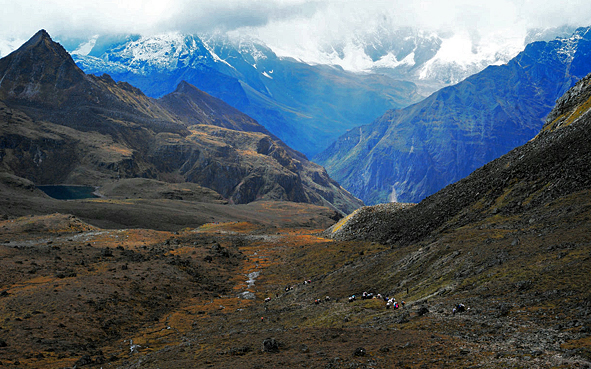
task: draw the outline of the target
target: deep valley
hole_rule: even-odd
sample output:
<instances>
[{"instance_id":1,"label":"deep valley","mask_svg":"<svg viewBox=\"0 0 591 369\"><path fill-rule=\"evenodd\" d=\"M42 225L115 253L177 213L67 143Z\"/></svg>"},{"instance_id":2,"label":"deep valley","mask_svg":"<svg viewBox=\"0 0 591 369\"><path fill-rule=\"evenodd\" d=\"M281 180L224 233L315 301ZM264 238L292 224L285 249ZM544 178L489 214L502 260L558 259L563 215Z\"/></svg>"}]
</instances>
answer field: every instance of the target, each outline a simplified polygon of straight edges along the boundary
<instances>
[{"instance_id":1,"label":"deep valley","mask_svg":"<svg viewBox=\"0 0 591 369\"><path fill-rule=\"evenodd\" d=\"M182 80L173 92L155 100L131 85L108 76L85 75L65 50L42 30L15 52L0 60L0 359L0 366L13 368L591 368L591 143L591 74L561 84L561 97L541 122L523 121L524 126L540 125L529 140L415 204L394 202L367 206L332 179L327 172L250 117ZM41 185L83 186L86 194L57 199L40 190ZM421 110L421 104L404 111ZM343 137L341 149L350 143Z\"/></svg>"}]
</instances>

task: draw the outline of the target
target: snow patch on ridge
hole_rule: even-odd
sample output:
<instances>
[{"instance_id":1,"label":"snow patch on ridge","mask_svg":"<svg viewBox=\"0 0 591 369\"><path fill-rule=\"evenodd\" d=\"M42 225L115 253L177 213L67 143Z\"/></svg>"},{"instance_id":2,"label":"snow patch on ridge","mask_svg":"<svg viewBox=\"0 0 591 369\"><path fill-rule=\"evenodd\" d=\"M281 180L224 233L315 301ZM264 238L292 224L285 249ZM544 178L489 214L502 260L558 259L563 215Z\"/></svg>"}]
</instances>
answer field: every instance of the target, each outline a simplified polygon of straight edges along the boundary
<instances>
[{"instance_id":1,"label":"snow patch on ridge","mask_svg":"<svg viewBox=\"0 0 591 369\"><path fill-rule=\"evenodd\" d=\"M557 50L558 54L563 57L563 62L570 64L574 58L577 48L578 43L582 38L582 36L578 34L574 34L573 36L567 39L563 40L564 46Z\"/></svg>"},{"instance_id":2,"label":"snow patch on ridge","mask_svg":"<svg viewBox=\"0 0 591 369\"><path fill-rule=\"evenodd\" d=\"M218 56L213 49L207 42L203 41L202 42L203 44L206 49L213 58L214 61L217 62L223 63L230 67L230 68L235 69L232 65ZM255 68L256 70L256 65Z\"/></svg>"}]
</instances>

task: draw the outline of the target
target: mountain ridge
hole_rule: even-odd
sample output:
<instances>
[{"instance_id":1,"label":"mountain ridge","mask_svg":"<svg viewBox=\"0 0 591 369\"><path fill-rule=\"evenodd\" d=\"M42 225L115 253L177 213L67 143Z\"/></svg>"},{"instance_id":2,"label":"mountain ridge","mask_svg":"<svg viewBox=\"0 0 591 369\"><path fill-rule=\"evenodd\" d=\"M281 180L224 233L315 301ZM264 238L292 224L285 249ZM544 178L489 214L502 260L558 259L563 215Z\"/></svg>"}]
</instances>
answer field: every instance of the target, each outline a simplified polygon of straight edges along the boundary
<instances>
[{"instance_id":1,"label":"mountain ridge","mask_svg":"<svg viewBox=\"0 0 591 369\"><path fill-rule=\"evenodd\" d=\"M540 208L591 189L591 176L588 168L591 152L587 139L591 124L591 73L563 95L549 115L546 124L536 137L476 170L467 177L447 186L414 206L406 206L402 204L383 204L361 209L338 226L326 231L325 235L344 240L361 239L390 244L405 245L421 241L446 230L480 222L489 217L510 217L515 214L534 213ZM556 117L560 119L571 120L570 124L558 124ZM532 218L531 223L542 220ZM550 222L550 218L543 221Z\"/></svg>"},{"instance_id":2,"label":"mountain ridge","mask_svg":"<svg viewBox=\"0 0 591 369\"><path fill-rule=\"evenodd\" d=\"M176 106L172 96L158 100L147 97L142 91L125 82L116 82L108 75L97 76L84 74L60 45L53 42L46 32L41 31L25 46L0 61L0 96L8 96L0 101L2 124L0 164L3 170L39 183L98 184L123 178L143 177L172 182L190 181L215 190L232 203L246 203L261 199L310 202L347 212L362 204L327 176L323 168L308 161L304 156L289 148L252 119L225 104L185 83L178 84ZM73 70L66 89L59 89L61 64ZM38 55L28 49L41 43L58 50L58 54ZM27 89L32 84L43 93L33 95L13 92ZM205 120L189 120L199 110ZM41 104L37 102L51 92L52 97ZM14 60L20 61L19 68L13 68Z\"/></svg>"},{"instance_id":3,"label":"mountain ridge","mask_svg":"<svg viewBox=\"0 0 591 369\"><path fill-rule=\"evenodd\" d=\"M464 177L487 162L526 142L537 134L556 99L578 80L591 71L588 55L591 48L588 28L580 28L571 38L531 44L507 65L492 66L456 85L444 88L421 102L403 109L389 111L372 124L352 129L324 152L314 157L346 188L369 204L396 200L402 202L417 202L447 185Z\"/></svg>"}]
</instances>

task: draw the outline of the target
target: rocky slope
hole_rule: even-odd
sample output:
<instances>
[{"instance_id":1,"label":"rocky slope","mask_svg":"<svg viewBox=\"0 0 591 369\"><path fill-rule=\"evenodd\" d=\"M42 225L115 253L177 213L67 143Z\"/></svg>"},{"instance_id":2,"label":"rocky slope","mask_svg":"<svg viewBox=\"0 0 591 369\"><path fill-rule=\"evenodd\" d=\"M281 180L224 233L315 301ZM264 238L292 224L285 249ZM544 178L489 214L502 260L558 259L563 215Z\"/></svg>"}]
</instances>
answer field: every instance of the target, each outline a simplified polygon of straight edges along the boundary
<instances>
[{"instance_id":1,"label":"rocky slope","mask_svg":"<svg viewBox=\"0 0 591 369\"><path fill-rule=\"evenodd\" d=\"M265 134L271 136L271 133L253 119L222 101L200 90L185 81L181 81L175 90L159 99L160 104L172 112L187 126L202 124L211 125L234 130L250 132L260 132Z\"/></svg>"},{"instance_id":2,"label":"rocky slope","mask_svg":"<svg viewBox=\"0 0 591 369\"><path fill-rule=\"evenodd\" d=\"M538 133L556 100L578 80L591 71L589 56L591 48L590 30L582 27L572 37L546 42L536 42L528 45L524 51L504 66L492 66L456 85L442 89L419 103L404 109L389 111L373 123L352 129L314 159L325 166L330 174L346 188L369 204L389 201L416 202L469 174L477 168L526 142Z\"/></svg>"},{"instance_id":3,"label":"rocky slope","mask_svg":"<svg viewBox=\"0 0 591 369\"><path fill-rule=\"evenodd\" d=\"M144 95L140 90L124 82L117 83L107 75L99 77L84 74L60 45L53 42L45 31L41 31L16 51L0 60L0 166L2 170L41 184L71 183L96 185L121 178L145 177L170 182L192 182L212 189L232 203L246 203L261 199L306 202L329 206L348 213L362 204L328 177L324 169L310 162L301 154L289 148L250 118L221 102L182 82L175 92L157 101Z\"/></svg>"},{"instance_id":4,"label":"rocky slope","mask_svg":"<svg viewBox=\"0 0 591 369\"><path fill-rule=\"evenodd\" d=\"M588 76L579 81L575 86L568 91L556 102L556 106L547 117L543 127L542 132L555 131L561 128L572 124L581 120L589 120L591 101L591 75ZM576 123L577 124L584 124L582 123Z\"/></svg>"}]
</instances>

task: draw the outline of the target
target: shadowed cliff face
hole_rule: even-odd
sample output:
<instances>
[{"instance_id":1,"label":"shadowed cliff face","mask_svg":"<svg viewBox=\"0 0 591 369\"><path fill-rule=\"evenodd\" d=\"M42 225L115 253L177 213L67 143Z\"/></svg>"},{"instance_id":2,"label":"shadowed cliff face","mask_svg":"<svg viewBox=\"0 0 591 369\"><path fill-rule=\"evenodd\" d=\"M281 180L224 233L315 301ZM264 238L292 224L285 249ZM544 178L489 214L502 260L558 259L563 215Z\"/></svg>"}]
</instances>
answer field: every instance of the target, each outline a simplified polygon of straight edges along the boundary
<instances>
[{"instance_id":1,"label":"shadowed cliff face","mask_svg":"<svg viewBox=\"0 0 591 369\"><path fill-rule=\"evenodd\" d=\"M579 29L571 38L533 43L506 65L492 66L454 86L444 88L419 103L404 109L389 111L372 124L355 128L339 138L330 148L314 159L325 166L330 174L346 188L369 204L391 201L417 202L458 180L490 161L525 143L537 134L556 100L580 79L590 72L591 32L587 29Z\"/></svg>"},{"instance_id":2,"label":"shadowed cliff face","mask_svg":"<svg viewBox=\"0 0 591 369\"><path fill-rule=\"evenodd\" d=\"M332 207L348 213L362 204L328 177L324 169L310 162L301 154L291 149L274 137L254 120L183 81L175 92L158 101L146 96L139 90L124 82L117 83L107 75L100 77L84 75L60 45L53 42L45 31L41 31L21 48L0 61L0 169L28 179L38 184L70 183L95 185L115 179L141 177L173 182L193 182L212 189L231 202L242 204L261 199L305 202Z\"/></svg>"}]
</instances>

